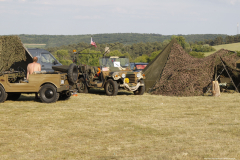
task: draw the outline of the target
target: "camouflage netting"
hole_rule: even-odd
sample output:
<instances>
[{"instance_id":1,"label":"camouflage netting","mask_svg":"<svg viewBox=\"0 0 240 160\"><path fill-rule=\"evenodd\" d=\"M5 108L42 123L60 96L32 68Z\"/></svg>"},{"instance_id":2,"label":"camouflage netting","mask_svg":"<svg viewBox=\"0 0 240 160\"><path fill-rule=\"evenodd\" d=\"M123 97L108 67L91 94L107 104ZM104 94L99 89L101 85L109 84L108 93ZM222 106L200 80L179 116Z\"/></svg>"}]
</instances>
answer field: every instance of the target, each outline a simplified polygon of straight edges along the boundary
<instances>
[{"instance_id":1,"label":"camouflage netting","mask_svg":"<svg viewBox=\"0 0 240 160\"><path fill-rule=\"evenodd\" d=\"M231 76L239 77L240 70L236 69L235 63L237 58L236 54L232 54L230 51L222 49L211 55L207 57L203 58L195 58L186 53L182 47L174 39L144 70L146 77L145 84L146 82L146 91L153 94L157 94L171 96L194 96L203 95L207 86L211 83L215 74L215 69L222 69L223 67L221 59L227 67L227 69L231 71Z\"/></svg>"},{"instance_id":2,"label":"camouflage netting","mask_svg":"<svg viewBox=\"0 0 240 160\"><path fill-rule=\"evenodd\" d=\"M26 61L26 58L25 49L19 37L17 36L0 36L0 73L9 69L15 62Z\"/></svg>"}]
</instances>

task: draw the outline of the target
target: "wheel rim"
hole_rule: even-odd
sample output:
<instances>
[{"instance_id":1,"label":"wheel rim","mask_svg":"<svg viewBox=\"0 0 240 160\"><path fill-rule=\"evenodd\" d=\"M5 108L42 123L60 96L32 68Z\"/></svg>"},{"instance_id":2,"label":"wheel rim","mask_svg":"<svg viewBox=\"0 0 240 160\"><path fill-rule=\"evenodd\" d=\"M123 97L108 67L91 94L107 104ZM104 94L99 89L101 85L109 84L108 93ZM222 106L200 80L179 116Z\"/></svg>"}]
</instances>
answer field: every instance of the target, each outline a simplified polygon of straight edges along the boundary
<instances>
[{"instance_id":1,"label":"wheel rim","mask_svg":"<svg viewBox=\"0 0 240 160\"><path fill-rule=\"evenodd\" d=\"M113 85L109 84L107 88L108 92L111 93L113 92Z\"/></svg>"},{"instance_id":2,"label":"wheel rim","mask_svg":"<svg viewBox=\"0 0 240 160\"><path fill-rule=\"evenodd\" d=\"M45 97L49 99L50 99L54 97L54 93L52 89L47 89L45 92Z\"/></svg>"}]
</instances>

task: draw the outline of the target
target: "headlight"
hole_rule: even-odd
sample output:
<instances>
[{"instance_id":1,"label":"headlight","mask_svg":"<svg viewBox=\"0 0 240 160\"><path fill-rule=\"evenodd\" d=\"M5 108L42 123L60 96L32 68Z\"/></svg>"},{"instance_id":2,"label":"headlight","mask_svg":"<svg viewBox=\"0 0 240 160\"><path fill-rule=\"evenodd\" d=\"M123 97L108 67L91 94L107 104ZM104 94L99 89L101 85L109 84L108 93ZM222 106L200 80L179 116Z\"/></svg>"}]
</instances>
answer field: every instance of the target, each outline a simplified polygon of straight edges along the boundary
<instances>
[{"instance_id":1,"label":"headlight","mask_svg":"<svg viewBox=\"0 0 240 160\"><path fill-rule=\"evenodd\" d=\"M64 80L61 80L61 84L64 84Z\"/></svg>"},{"instance_id":2,"label":"headlight","mask_svg":"<svg viewBox=\"0 0 240 160\"><path fill-rule=\"evenodd\" d=\"M124 74L122 74L122 78L125 78L127 76Z\"/></svg>"},{"instance_id":3,"label":"headlight","mask_svg":"<svg viewBox=\"0 0 240 160\"><path fill-rule=\"evenodd\" d=\"M138 79L141 75L141 73L138 73L137 75Z\"/></svg>"}]
</instances>

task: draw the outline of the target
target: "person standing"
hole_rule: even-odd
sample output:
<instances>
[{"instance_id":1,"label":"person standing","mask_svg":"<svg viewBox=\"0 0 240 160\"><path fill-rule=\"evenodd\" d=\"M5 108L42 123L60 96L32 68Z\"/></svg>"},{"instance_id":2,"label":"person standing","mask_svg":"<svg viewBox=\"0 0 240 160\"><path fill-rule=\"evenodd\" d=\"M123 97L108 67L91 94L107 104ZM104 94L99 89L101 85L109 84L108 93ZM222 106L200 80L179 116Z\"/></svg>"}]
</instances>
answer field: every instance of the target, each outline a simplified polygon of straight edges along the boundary
<instances>
[{"instance_id":1,"label":"person standing","mask_svg":"<svg viewBox=\"0 0 240 160\"><path fill-rule=\"evenodd\" d=\"M33 57L33 63L29 63L27 67L27 80L29 80L29 76L31 73L32 75L34 71L41 71L41 66L38 62L37 64L38 58L37 57ZM38 99L38 93L35 93L35 99Z\"/></svg>"}]
</instances>

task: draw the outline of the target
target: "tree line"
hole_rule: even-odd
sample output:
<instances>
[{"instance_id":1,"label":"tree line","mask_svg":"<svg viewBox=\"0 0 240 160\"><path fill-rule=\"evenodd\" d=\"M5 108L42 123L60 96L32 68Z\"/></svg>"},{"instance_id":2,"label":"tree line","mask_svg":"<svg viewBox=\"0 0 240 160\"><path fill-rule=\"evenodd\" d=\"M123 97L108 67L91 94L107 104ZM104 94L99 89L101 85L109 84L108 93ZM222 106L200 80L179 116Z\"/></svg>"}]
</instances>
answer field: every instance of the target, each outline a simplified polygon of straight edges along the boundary
<instances>
[{"instance_id":1,"label":"tree line","mask_svg":"<svg viewBox=\"0 0 240 160\"><path fill-rule=\"evenodd\" d=\"M97 34L89 35L91 34L81 35L28 35L24 34L18 35L22 41L23 43L32 44L46 44L45 48L58 47L63 46L61 45L77 44L81 42L90 43L90 37L92 36L95 42L100 43L98 44L109 43L117 43L117 42L125 44L131 44L138 43L143 42L141 43L154 42L163 42L167 40L171 39L171 35L165 35L150 33L151 34L145 33L146 34L134 33L112 33L110 34L106 33L104 34ZM213 40L218 37L222 37L224 40L227 35L221 34L193 34L189 35L178 35L176 36L181 36L185 38L186 42L190 43L191 42L196 42L208 40Z\"/></svg>"},{"instance_id":2,"label":"tree line","mask_svg":"<svg viewBox=\"0 0 240 160\"><path fill-rule=\"evenodd\" d=\"M50 52L63 64L67 65L73 62L76 56L79 60L78 63L91 65L95 66L99 65L98 61L99 57L103 56L107 47L109 48L107 56L125 56L129 58L131 62L145 62L149 63L166 47L173 38L175 38L185 51L191 55L198 58L204 58L204 52L208 52L216 50L214 48L207 44L202 45L197 43L188 43L183 36L171 36L169 40L165 40L162 42L150 42L142 43L144 42L130 44L126 43L118 43L120 42L112 43L103 43L101 44L97 43L97 47L91 46L89 43L81 42L77 44L63 45L59 47L51 47L47 49ZM73 50L76 50L78 54L73 53Z\"/></svg>"}]
</instances>

